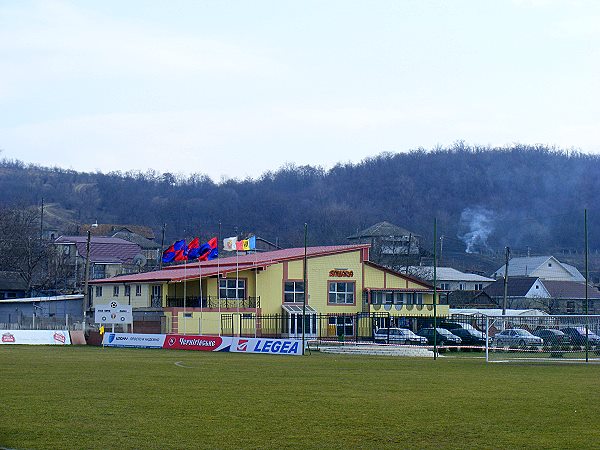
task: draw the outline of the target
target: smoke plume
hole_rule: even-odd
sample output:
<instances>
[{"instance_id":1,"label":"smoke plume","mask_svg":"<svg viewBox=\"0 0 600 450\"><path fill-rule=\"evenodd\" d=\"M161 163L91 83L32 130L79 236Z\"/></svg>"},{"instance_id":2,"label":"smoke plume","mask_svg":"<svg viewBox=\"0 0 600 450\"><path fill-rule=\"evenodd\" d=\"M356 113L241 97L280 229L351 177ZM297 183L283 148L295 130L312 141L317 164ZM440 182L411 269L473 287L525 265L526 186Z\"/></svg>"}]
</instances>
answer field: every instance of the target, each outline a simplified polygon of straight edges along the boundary
<instances>
[{"instance_id":1,"label":"smoke plume","mask_svg":"<svg viewBox=\"0 0 600 450\"><path fill-rule=\"evenodd\" d=\"M462 211L460 219L458 238L462 240L466 245L466 253L473 253L488 248L487 240L493 230L493 212L482 207L466 208Z\"/></svg>"}]
</instances>

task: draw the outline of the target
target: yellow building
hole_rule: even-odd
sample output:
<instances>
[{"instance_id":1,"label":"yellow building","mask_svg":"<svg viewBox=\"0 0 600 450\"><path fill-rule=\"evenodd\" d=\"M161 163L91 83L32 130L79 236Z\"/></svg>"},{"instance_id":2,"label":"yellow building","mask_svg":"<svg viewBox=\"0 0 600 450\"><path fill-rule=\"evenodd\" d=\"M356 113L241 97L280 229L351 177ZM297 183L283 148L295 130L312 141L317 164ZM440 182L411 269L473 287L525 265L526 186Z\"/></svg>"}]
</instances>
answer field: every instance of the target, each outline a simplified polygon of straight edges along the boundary
<instances>
[{"instance_id":1,"label":"yellow building","mask_svg":"<svg viewBox=\"0 0 600 450\"><path fill-rule=\"evenodd\" d=\"M306 249L308 296L304 306L304 248L286 249L262 253L240 254L208 261L174 265L157 271L91 281L93 305L102 304L115 300L122 304L131 304L137 312L160 310L164 315L162 332L192 334L221 334L294 337L302 334L302 316L305 311L305 333L310 337L333 337L341 335L361 337L371 337L373 327L389 325L416 327L415 320L434 316L433 286L422 280L387 269L368 261L369 245L345 245L339 246L310 247ZM437 316L448 316L448 306L437 304Z\"/></svg>"}]
</instances>

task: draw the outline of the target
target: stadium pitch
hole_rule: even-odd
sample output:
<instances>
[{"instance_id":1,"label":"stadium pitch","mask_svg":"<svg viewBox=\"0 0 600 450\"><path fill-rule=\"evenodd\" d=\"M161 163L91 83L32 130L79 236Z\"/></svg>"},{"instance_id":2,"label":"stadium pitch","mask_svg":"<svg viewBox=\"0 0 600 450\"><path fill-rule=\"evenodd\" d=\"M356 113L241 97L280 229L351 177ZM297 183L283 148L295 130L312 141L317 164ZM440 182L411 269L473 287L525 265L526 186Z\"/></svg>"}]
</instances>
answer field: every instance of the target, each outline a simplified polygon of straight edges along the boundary
<instances>
[{"instance_id":1,"label":"stadium pitch","mask_svg":"<svg viewBox=\"0 0 600 450\"><path fill-rule=\"evenodd\" d=\"M22 448L394 448L595 448L600 440L597 423L600 410L599 365L520 365L486 364L480 359L441 358L437 359L334 355L314 353L305 357L86 347L0 346L0 447Z\"/></svg>"}]
</instances>

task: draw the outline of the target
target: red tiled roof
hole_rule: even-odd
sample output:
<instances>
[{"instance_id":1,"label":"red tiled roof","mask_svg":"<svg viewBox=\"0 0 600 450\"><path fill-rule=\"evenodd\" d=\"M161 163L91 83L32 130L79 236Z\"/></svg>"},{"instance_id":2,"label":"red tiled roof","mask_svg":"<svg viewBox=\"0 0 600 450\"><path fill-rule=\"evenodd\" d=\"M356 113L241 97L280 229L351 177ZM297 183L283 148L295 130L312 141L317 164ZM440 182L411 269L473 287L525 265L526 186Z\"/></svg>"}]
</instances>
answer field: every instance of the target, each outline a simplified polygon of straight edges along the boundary
<instances>
[{"instance_id":1,"label":"red tiled roof","mask_svg":"<svg viewBox=\"0 0 600 450\"><path fill-rule=\"evenodd\" d=\"M137 274L132 274L111 278L91 281L91 283L137 282L158 281L176 282L185 279L193 279L201 276L206 277L229 273L239 270L244 270L256 268L262 268L285 261L302 259L304 255L304 247L266 252L220 258L211 261L197 262L186 264L179 264L167 267L162 270ZM351 245L307 247L307 258L350 252L367 248L369 244Z\"/></svg>"},{"instance_id":2,"label":"red tiled roof","mask_svg":"<svg viewBox=\"0 0 600 450\"><path fill-rule=\"evenodd\" d=\"M119 238L95 236L92 236L90 240L90 262L95 263L114 263L116 264L131 263L134 257L141 252L141 247L137 244ZM85 258L87 255L86 247L87 247L87 236L61 236L54 241L58 244L75 244L79 255Z\"/></svg>"}]
</instances>

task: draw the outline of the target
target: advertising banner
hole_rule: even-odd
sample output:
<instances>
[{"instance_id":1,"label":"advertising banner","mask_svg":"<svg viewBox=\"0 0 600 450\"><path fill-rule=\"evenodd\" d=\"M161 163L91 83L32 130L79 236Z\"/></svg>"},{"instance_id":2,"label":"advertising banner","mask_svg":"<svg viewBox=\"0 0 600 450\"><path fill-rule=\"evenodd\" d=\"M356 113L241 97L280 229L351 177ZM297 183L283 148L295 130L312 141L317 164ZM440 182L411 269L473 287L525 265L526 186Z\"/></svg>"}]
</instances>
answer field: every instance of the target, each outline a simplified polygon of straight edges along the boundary
<instances>
[{"instance_id":1,"label":"advertising banner","mask_svg":"<svg viewBox=\"0 0 600 450\"><path fill-rule=\"evenodd\" d=\"M229 351L232 342L234 338L225 336L214 336L192 335L167 335L164 344L164 348L169 349L187 350L206 351Z\"/></svg>"},{"instance_id":2,"label":"advertising banner","mask_svg":"<svg viewBox=\"0 0 600 450\"><path fill-rule=\"evenodd\" d=\"M69 332L65 330L0 330L0 344L17 344L40 345L70 345L71 343Z\"/></svg>"},{"instance_id":3,"label":"advertising banner","mask_svg":"<svg viewBox=\"0 0 600 450\"><path fill-rule=\"evenodd\" d=\"M158 348L163 348L166 335L162 334L148 334L126 333L104 333L103 346L120 347Z\"/></svg>"},{"instance_id":4,"label":"advertising banner","mask_svg":"<svg viewBox=\"0 0 600 450\"><path fill-rule=\"evenodd\" d=\"M302 341L297 339L277 339L255 338L233 338L230 352L251 353L276 354L291 355L302 355Z\"/></svg>"}]
</instances>

